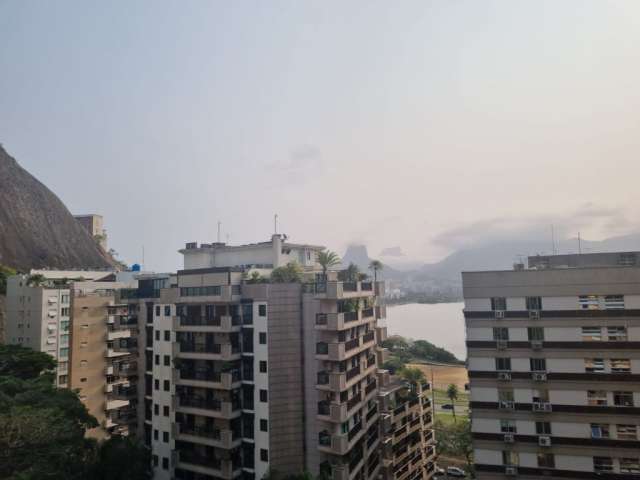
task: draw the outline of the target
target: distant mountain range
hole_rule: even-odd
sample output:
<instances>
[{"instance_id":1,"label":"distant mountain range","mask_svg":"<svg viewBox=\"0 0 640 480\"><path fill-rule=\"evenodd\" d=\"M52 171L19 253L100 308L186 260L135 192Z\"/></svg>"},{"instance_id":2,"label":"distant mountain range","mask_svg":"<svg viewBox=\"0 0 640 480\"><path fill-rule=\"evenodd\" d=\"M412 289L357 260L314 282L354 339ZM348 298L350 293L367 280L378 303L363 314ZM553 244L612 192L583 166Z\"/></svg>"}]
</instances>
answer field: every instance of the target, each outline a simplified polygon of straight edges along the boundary
<instances>
[{"instance_id":1,"label":"distant mountain range","mask_svg":"<svg viewBox=\"0 0 640 480\"><path fill-rule=\"evenodd\" d=\"M527 257L539 254L550 254L550 242L513 240L462 249L458 250L436 263L424 264L417 268L405 271L385 265L382 275L385 279L416 283L427 282L447 284L460 284L462 271L511 269L514 263L522 261L526 264ZM640 233L623 236L613 237L600 241L580 240L582 253L624 251L640 251ZM365 245L350 245L343 256L343 264L355 263L363 271L368 271L368 266L371 260ZM562 242L562 249L560 253L578 253L578 239L569 239Z\"/></svg>"}]
</instances>

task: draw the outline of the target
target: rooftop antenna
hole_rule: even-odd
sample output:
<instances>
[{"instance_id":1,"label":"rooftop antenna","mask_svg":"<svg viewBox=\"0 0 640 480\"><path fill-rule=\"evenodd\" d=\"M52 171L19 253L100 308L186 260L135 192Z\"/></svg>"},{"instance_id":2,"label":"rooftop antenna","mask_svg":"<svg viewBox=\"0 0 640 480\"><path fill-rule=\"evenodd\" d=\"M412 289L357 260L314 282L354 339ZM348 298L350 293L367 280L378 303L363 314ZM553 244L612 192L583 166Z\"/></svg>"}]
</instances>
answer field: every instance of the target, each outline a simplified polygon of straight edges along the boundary
<instances>
[{"instance_id":1,"label":"rooftop antenna","mask_svg":"<svg viewBox=\"0 0 640 480\"><path fill-rule=\"evenodd\" d=\"M582 253L581 248L581 236L579 231L578 233L578 246L579 254L581 254Z\"/></svg>"},{"instance_id":2,"label":"rooftop antenna","mask_svg":"<svg viewBox=\"0 0 640 480\"><path fill-rule=\"evenodd\" d=\"M219 220L217 223L217 242L220 243L221 237L221 223Z\"/></svg>"},{"instance_id":3,"label":"rooftop antenna","mask_svg":"<svg viewBox=\"0 0 640 480\"><path fill-rule=\"evenodd\" d=\"M551 228L552 247L552 251L555 256L557 254L555 238L554 226L552 223Z\"/></svg>"},{"instance_id":4,"label":"rooftop antenna","mask_svg":"<svg viewBox=\"0 0 640 480\"><path fill-rule=\"evenodd\" d=\"M277 226L278 218L278 214L275 214L274 217L274 234L277 234L278 232Z\"/></svg>"}]
</instances>

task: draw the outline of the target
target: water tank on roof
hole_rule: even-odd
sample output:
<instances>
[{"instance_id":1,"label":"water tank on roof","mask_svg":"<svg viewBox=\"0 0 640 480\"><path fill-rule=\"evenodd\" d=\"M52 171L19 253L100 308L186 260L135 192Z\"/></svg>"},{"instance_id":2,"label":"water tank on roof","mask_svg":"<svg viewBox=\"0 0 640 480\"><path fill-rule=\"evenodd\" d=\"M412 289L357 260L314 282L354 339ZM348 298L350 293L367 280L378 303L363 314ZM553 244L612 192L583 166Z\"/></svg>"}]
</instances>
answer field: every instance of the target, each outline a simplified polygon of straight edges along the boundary
<instances>
[{"instance_id":1,"label":"water tank on roof","mask_svg":"<svg viewBox=\"0 0 640 480\"><path fill-rule=\"evenodd\" d=\"M131 267L131 271L136 272L140 272L141 270L141 266L138 264L133 264Z\"/></svg>"}]
</instances>

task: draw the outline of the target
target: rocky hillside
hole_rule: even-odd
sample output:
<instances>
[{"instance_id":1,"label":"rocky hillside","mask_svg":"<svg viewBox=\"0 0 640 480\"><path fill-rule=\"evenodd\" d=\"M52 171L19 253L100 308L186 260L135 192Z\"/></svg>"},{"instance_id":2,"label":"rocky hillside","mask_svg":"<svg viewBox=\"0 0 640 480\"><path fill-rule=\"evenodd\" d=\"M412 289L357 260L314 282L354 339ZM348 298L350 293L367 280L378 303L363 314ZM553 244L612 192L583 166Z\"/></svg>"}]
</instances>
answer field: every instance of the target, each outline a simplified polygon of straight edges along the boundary
<instances>
[{"instance_id":1,"label":"rocky hillside","mask_svg":"<svg viewBox=\"0 0 640 480\"><path fill-rule=\"evenodd\" d=\"M0 145L0 263L23 271L33 268L103 268L112 266L113 260L105 253L79 224L56 195L19 165Z\"/></svg>"}]
</instances>

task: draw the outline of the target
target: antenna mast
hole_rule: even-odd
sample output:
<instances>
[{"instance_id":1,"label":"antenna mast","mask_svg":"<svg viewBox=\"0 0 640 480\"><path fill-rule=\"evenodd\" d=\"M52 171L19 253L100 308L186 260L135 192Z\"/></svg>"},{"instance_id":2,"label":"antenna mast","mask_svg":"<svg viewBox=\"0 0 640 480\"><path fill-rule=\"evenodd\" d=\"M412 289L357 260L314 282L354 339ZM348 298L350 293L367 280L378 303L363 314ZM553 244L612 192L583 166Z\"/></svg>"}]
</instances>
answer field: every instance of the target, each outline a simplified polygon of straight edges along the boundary
<instances>
[{"instance_id":1,"label":"antenna mast","mask_svg":"<svg viewBox=\"0 0 640 480\"><path fill-rule=\"evenodd\" d=\"M278 232L277 224L278 220L278 214L275 214L274 217L274 234L277 234Z\"/></svg>"},{"instance_id":2,"label":"antenna mast","mask_svg":"<svg viewBox=\"0 0 640 480\"><path fill-rule=\"evenodd\" d=\"M557 254L555 238L554 226L552 223L551 228L552 246L552 251L555 256Z\"/></svg>"}]
</instances>

